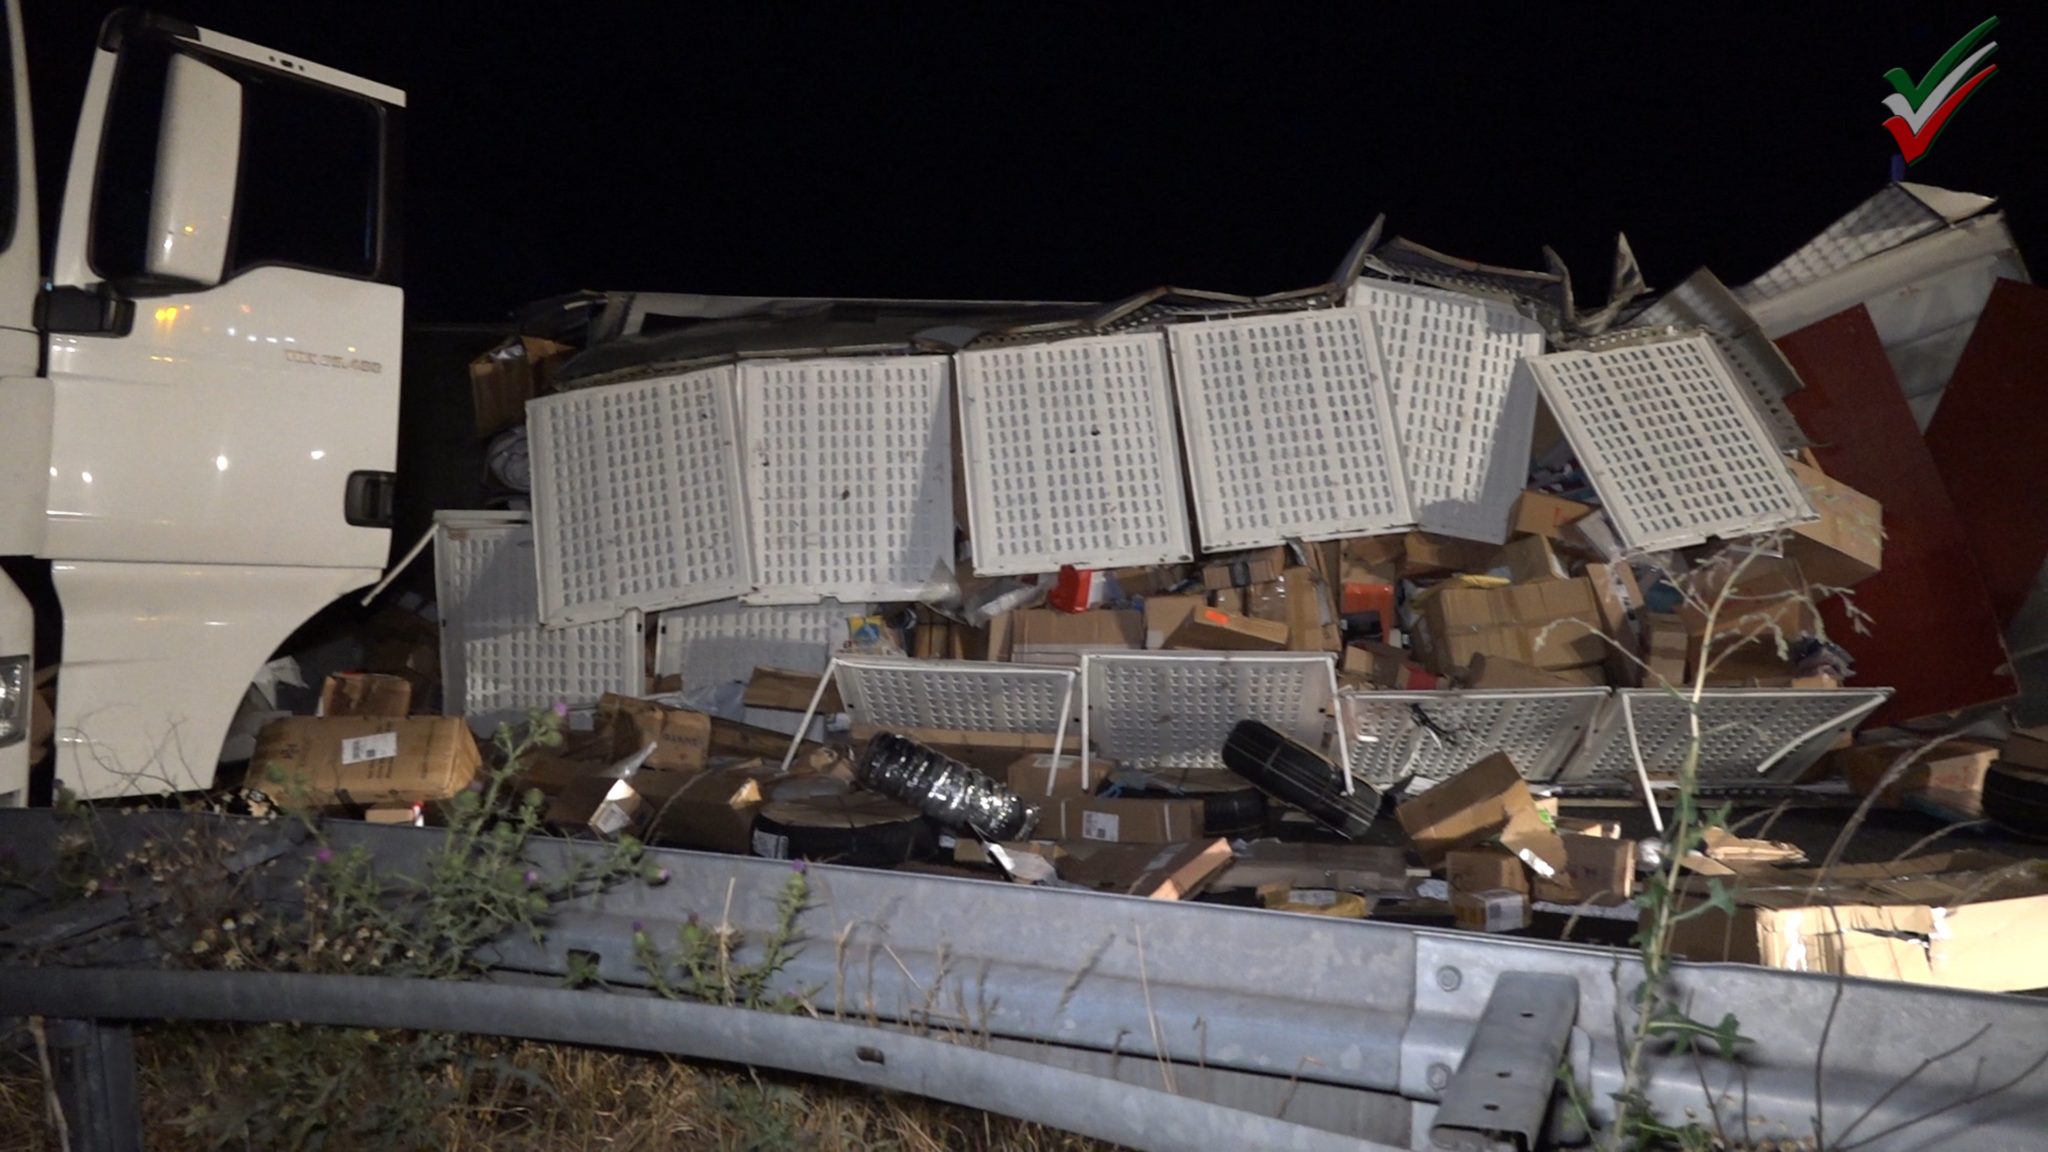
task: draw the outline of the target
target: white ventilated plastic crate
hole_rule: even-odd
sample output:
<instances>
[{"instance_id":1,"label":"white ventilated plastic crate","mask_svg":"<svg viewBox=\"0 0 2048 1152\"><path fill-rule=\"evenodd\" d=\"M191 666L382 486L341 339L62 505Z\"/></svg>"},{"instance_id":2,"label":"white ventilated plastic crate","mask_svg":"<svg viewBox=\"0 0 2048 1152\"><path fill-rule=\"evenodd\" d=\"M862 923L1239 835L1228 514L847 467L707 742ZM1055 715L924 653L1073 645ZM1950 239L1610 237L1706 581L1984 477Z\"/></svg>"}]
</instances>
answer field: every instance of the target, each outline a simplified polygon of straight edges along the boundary
<instances>
[{"instance_id":1,"label":"white ventilated plastic crate","mask_svg":"<svg viewBox=\"0 0 2048 1152\"><path fill-rule=\"evenodd\" d=\"M1744 302L1755 303L1826 277L1850 265L1938 229L1945 222L1942 214L1899 186L1890 186L1862 203L1772 268L1735 292Z\"/></svg>"},{"instance_id":2,"label":"white ventilated plastic crate","mask_svg":"<svg viewBox=\"0 0 2048 1152\"><path fill-rule=\"evenodd\" d=\"M1594 486L1625 550L1644 552L1699 544L1710 537L1737 538L1816 519L1814 512L1775 444L1706 335L1534 357L1525 361Z\"/></svg>"},{"instance_id":3,"label":"white ventilated plastic crate","mask_svg":"<svg viewBox=\"0 0 2048 1152\"><path fill-rule=\"evenodd\" d=\"M1426 531L1494 543L1505 543L1514 505L1526 483L1537 396L1532 381L1515 371L1521 359L1544 351L1542 326L1503 305L1448 291L1376 280L1359 280L1350 291L1349 303L1369 313L1390 386L1408 494L1418 527Z\"/></svg>"},{"instance_id":4,"label":"white ventilated plastic crate","mask_svg":"<svg viewBox=\"0 0 2048 1152\"><path fill-rule=\"evenodd\" d=\"M1735 786L1796 780L1816 759L1889 696L1887 689L1726 689L1706 689L1700 701L1701 753L1696 777L1704 784ZM1582 748L1559 773L1558 783L1622 785L1636 783L1642 775L1673 778L1681 770L1690 734L1688 700L1661 689L1626 689L1617 691L1597 715Z\"/></svg>"},{"instance_id":5,"label":"white ventilated plastic crate","mask_svg":"<svg viewBox=\"0 0 2048 1152\"><path fill-rule=\"evenodd\" d=\"M1321 540L1404 530L1415 524L1404 478L1387 378L1368 316L1360 309L1341 308L1176 325L1169 332L1202 549L1211 552L1284 543L1288 539Z\"/></svg>"},{"instance_id":6,"label":"white ventilated plastic crate","mask_svg":"<svg viewBox=\"0 0 2048 1152\"><path fill-rule=\"evenodd\" d=\"M1180 562L1192 558L1179 454L1176 446L1166 340L1154 332L965 351L957 355L961 430L975 571L983 575L1046 573L1067 565L1095 568Z\"/></svg>"},{"instance_id":7,"label":"white ventilated plastic crate","mask_svg":"<svg viewBox=\"0 0 2048 1152\"><path fill-rule=\"evenodd\" d=\"M1506 753L1526 780L1542 782L1552 778L1579 744L1609 689L1593 688L1478 691L1341 691L1339 698L1351 747L1351 765L1356 779L1382 791L1406 780L1434 782L1450 778L1491 753Z\"/></svg>"},{"instance_id":8,"label":"white ventilated plastic crate","mask_svg":"<svg viewBox=\"0 0 2048 1152\"><path fill-rule=\"evenodd\" d=\"M1693 326L1704 330L1781 450L1793 451L1809 443L1784 403L1785 396L1802 388L1802 382L1773 342L1766 337L1749 311L1709 270L1702 268L1674 287L1634 319L1633 326Z\"/></svg>"},{"instance_id":9,"label":"white ventilated plastic crate","mask_svg":"<svg viewBox=\"0 0 2048 1152\"><path fill-rule=\"evenodd\" d=\"M1074 703L1075 670L989 662L845 656L834 661L832 667L841 696L854 723L882 727L1014 733L1064 734Z\"/></svg>"},{"instance_id":10,"label":"white ventilated plastic crate","mask_svg":"<svg viewBox=\"0 0 2048 1152\"><path fill-rule=\"evenodd\" d=\"M731 368L715 369L562 393L533 401L527 406L542 621L551 627L615 618L628 609L650 611L723 599L751 590L753 579L740 468L739 427Z\"/></svg>"},{"instance_id":11,"label":"white ventilated plastic crate","mask_svg":"<svg viewBox=\"0 0 2048 1152\"><path fill-rule=\"evenodd\" d=\"M746 598L752 603L803 603L822 599L894 601L929 599L949 582L953 542L949 359L938 355L752 362L739 369L758 590Z\"/></svg>"},{"instance_id":12,"label":"white ventilated plastic crate","mask_svg":"<svg viewBox=\"0 0 2048 1152\"><path fill-rule=\"evenodd\" d=\"M769 667L823 674L837 646L848 637L848 618L871 611L868 605L846 605L830 600L808 605L750 605L731 600L662 612L656 620L655 674L681 676L686 691L707 685L749 680L757 667Z\"/></svg>"},{"instance_id":13,"label":"white ventilated plastic crate","mask_svg":"<svg viewBox=\"0 0 2048 1152\"><path fill-rule=\"evenodd\" d=\"M1336 703L1335 661L1325 653L1243 653L1163 652L1085 654L1082 659L1084 760L1093 752L1133 768L1224 767L1221 753L1229 733L1240 720L1257 720L1311 749L1324 750ZM1334 758L1348 765L1348 751L1340 740Z\"/></svg>"},{"instance_id":14,"label":"white ventilated plastic crate","mask_svg":"<svg viewBox=\"0 0 2048 1152\"><path fill-rule=\"evenodd\" d=\"M632 610L617 619L544 631L539 622L533 532L523 513L445 513L437 519L433 547L437 605L441 626L443 713L465 716L473 729L487 735L502 722L517 722L530 710L562 701L574 707L591 705L606 692L638 695L643 688L641 616Z\"/></svg>"}]
</instances>

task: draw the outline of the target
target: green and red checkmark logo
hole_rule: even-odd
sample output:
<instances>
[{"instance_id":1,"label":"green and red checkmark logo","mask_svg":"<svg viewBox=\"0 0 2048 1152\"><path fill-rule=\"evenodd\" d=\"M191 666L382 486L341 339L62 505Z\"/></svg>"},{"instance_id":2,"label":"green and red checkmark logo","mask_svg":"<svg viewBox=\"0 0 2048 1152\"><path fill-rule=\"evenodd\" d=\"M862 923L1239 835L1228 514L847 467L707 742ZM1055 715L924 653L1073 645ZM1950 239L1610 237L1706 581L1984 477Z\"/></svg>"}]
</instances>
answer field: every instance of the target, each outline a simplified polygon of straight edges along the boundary
<instances>
[{"instance_id":1,"label":"green and red checkmark logo","mask_svg":"<svg viewBox=\"0 0 2048 1152\"><path fill-rule=\"evenodd\" d=\"M1905 70L1894 67L1884 75L1896 92L1883 100L1893 115L1883 123L1897 143L1902 157L1907 164L1916 163L1925 155L1957 109L1987 79L1997 71L1996 64L1977 68L1997 47L1996 41L1976 46L1998 23L1996 16L1983 22L1954 44L1917 83Z\"/></svg>"}]
</instances>

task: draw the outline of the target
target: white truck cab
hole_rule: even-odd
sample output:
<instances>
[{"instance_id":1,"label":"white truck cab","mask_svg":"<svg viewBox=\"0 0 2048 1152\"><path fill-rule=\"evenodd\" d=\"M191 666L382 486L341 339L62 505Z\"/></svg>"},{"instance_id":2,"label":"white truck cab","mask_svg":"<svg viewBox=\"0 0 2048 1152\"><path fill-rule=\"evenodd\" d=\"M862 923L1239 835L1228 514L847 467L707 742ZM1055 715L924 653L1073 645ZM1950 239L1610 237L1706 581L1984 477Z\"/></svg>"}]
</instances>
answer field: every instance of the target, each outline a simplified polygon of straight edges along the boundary
<instances>
[{"instance_id":1,"label":"white truck cab","mask_svg":"<svg viewBox=\"0 0 2048 1152\"><path fill-rule=\"evenodd\" d=\"M58 603L34 603L35 613L62 612L62 653L55 707L56 780L84 799L208 787L225 734L252 677L293 629L336 598L377 580L387 559L399 396L398 155L403 92L175 20L122 11L104 24L83 100L46 277L41 260L20 0L6 0L5 90L11 103L0 122L0 555L47 559ZM0 804L26 797L33 625L20 592L0 576Z\"/></svg>"}]
</instances>

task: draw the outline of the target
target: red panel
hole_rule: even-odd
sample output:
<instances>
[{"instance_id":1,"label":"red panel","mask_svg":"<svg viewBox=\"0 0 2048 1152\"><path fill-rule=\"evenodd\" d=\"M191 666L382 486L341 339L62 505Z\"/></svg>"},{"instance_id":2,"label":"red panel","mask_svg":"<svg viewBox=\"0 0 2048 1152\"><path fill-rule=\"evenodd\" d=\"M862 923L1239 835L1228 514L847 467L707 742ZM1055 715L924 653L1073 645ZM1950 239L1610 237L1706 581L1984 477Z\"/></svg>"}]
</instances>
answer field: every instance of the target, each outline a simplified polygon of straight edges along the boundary
<instances>
[{"instance_id":1,"label":"red panel","mask_svg":"<svg viewBox=\"0 0 2048 1152\"><path fill-rule=\"evenodd\" d=\"M1786 404L1815 445L1814 453L1825 472L1882 503L1885 539L1882 571L1854 588L1855 605L1872 617L1869 636L1855 635L1837 602L1830 601L1823 612L1830 634L1856 657L1856 684L1893 687L1895 694L1870 722L1881 725L1933 716L2017 695L2017 683L2004 669L2008 661L2001 628L1964 529L1915 422L1866 310L1861 305L1781 338L1777 343L1806 386Z\"/></svg>"},{"instance_id":2,"label":"red panel","mask_svg":"<svg viewBox=\"0 0 2048 1152\"><path fill-rule=\"evenodd\" d=\"M1926 435L1926 442L1972 545L1999 621L2008 627L2027 598L2048 551L2048 289L2007 279L1999 280L1977 322Z\"/></svg>"}]
</instances>

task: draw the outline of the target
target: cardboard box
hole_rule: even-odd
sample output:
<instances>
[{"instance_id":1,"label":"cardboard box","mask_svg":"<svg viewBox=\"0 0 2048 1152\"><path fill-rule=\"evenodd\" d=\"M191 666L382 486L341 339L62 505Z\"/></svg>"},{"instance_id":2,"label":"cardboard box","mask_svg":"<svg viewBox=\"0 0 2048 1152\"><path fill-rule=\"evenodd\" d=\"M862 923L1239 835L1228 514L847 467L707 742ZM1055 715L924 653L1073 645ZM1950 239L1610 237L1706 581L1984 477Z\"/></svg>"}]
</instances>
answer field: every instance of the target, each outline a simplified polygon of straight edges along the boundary
<instances>
[{"instance_id":1,"label":"cardboard box","mask_svg":"<svg viewBox=\"0 0 2048 1152\"><path fill-rule=\"evenodd\" d=\"M1590 505L1541 492L1525 491L1518 499L1510 518L1510 534L1518 536L1536 536L1558 541L1568 539L1566 528L1595 511Z\"/></svg>"},{"instance_id":2,"label":"cardboard box","mask_svg":"<svg viewBox=\"0 0 2048 1152\"><path fill-rule=\"evenodd\" d=\"M1177 564L1112 569L1111 574L1124 598L1148 598L1170 592L1188 579L1186 566Z\"/></svg>"},{"instance_id":3,"label":"cardboard box","mask_svg":"<svg viewBox=\"0 0 2048 1152\"><path fill-rule=\"evenodd\" d=\"M1283 545L1213 558L1203 566L1201 573L1204 589L1211 592L1232 588L1243 588L1258 584L1277 581L1290 562L1289 552Z\"/></svg>"},{"instance_id":4,"label":"cardboard box","mask_svg":"<svg viewBox=\"0 0 2048 1152\"><path fill-rule=\"evenodd\" d=\"M2039 771L2048 771L2048 726L2015 728L2009 735L2000 751L1999 760L2014 767Z\"/></svg>"},{"instance_id":5,"label":"cardboard box","mask_svg":"<svg viewBox=\"0 0 2048 1152\"><path fill-rule=\"evenodd\" d=\"M1450 572L1482 571L1497 550L1494 545L1415 531L1401 537L1402 555L1399 572L1402 577L1425 576Z\"/></svg>"},{"instance_id":6,"label":"cardboard box","mask_svg":"<svg viewBox=\"0 0 2048 1152\"><path fill-rule=\"evenodd\" d=\"M323 682L318 707L318 716L404 717L409 715L413 691L412 683L404 677L391 674L350 672L329 675Z\"/></svg>"},{"instance_id":7,"label":"cardboard box","mask_svg":"<svg viewBox=\"0 0 2048 1152\"><path fill-rule=\"evenodd\" d=\"M1539 535L1527 535L1514 540L1497 551L1490 557L1483 570L1486 574L1503 577L1517 584L1566 578L1569 574L1564 564L1558 557L1547 537Z\"/></svg>"},{"instance_id":8,"label":"cardboard box","mask_svg":"<svg viewBox=\"0 0 2048 1152\"><path fill-rule=\"evenodd\" d=\"M1013 662L1078 667L1082 655L1091 652L1139 650L1145 643L1145 617L1134 610L1091 610L1072 614L1049 609L1026 609L1011 614L1011 657Z\"/></svg>"},{"instance_id":9,"label":"cardboard box","mask_svg":"<svg viewBox=\"0 0 2048 1152\"><path fill-rule=\"evenodd\" d=\"M776 778L770 767L756 762L690 774L655 771L637 772L631 781L644 803L646 833L651 840L682 847L744 855L751 853L753 821L765 798L763 784Z\"/></svg>"},{"instance_id":10,"label":"cardboard box","mask_svg":"<svg viewBox=\"0 0 2048 1152\"><path fill-rule=\"evenodd\" d=\"M1479 653L1474 656L1468 669L1461 679L1464 687L1473 690L1554 689L1606 685L1605 671L1596 664L1582 668L1545 671L1506 657Z\"/></svg>"},{"instance_id":11,"label":"cardboard box","mask_svg":"<svg viewBox=\"0 0 2048 1152\"><path fill-rule=\"evenodd\" d=\"M1635 668L1636 677L1632 682L1648 687L1684 687L1688 682L1687 676L1690 641L1684 621L1679 615L1664 613L1647 613L1642 617L1644 636L1644 662L1647 668Z\"/></svg>"},{"instance_id":12,"label":"cardboard box","mask_svg":"<svg viewBox=\"0 0 2048 1152\"><path fill-rule=\"evenodd\" d=\"M601 836L613 836L632 828L644 813L644 801L630 779L600 774L581 777L571 781L549 800L544 817L549 824L566 828L586 826Z\"/></svg>"},{"instance_id":13,"label":"cardboard box","mask_svg":"<svg viewBox=\"0 0 2048 1152\"><path fill-rule=\"evenodd\" d=\"M1190 840L1200 836L1203 826L1203 802L1198 799L1107 799L1096 797L1068 797L1047 805L1035 834L1048 839L1150 844Z\"/></svg>"},{"instance_id":14,"label":"cardboard box","mask_svg":"<svg viewBox=\"0 0 2048 1152\"><path fill-rule=\"evenodd\" d=\"M1004 777L1010 790L1030 802L1039 803L1046 799L1093 796L1112 764L1099 758L1091 759L1084 773L1081 756L1063 754L1056 758L1049 754L1032 753L1021 757L1009 765Z\"/></svg>"},{"instance_id":15,"label":"cardboard box","mask_svg":"<svg viewBox=\"0 0 2048 1152\"><path fill-rule=\"evenodd\" d=\"M1340 843L1307 843L1262 839L1249 842L1229 866L1211 883L1214 888L1264 888L1271 885L1399 895L1409 888L1405 853L1397 847Z\"/></svg>"},{"instance_id":16,"label":"cardboard box","mask_svg":"<svg viewBox=\"0 0 2048 1152\"><path fill-rule=\"evenodd\" d=\"M1159 846L1142 844L1114 845L1083 855L1073 855L1055 865L1062 879L1088 888L1156 899L1175 900L1188 898L1200 892L1214 875L1232 861L1229 841L1220 838Z\"/></svg>"},{"instance_id":17,"label":"cardboard box","mask_svg":"<svg viewBox=\"0 0 2048 1152\"><path fill-rule=\"evenodd\" d=\"M402 805L373 807L365 810L363 818L365 822L371 824L404 826L424 823L420 806L408 804Z\"/></svg>"},{"instance_id":18,"label":"cardboard box","mask_svg":"<svg viewBox=\"0 0 2048 1152\"><path fill-rule=\"evenodd\" d=\"M1514 931L1526 928L1531 924L1530 901L1526 893L1504 889L1494 891L1471 893L1453 892L1450 903L1457 927L1489 933Z\"/></svg>"},{"instance_id":19,"label":"cardboard box","mask_svg":"<svg viewBox=\"0 0 2048 1152\"><path fill-rule=\"evenodd\" d=\"M746 707L784 710L801 713L809 708L823 675L769 667L757 667L748 682L743 701ZM837 713L846 710L835 683L826 686L817 706L821 714Z\"/></svg>"},{"instance_id":20,"label":"cardboard box","mask_svg":"<svg viewBox=\"0 0 2048 1152\"><path fill-rule=\"evenodd\" d=\"M712 745L712 718L704 713L669 707L654 701L607 693L597 702L596 719L597 729L611 734L611 754L615 759L631 755L652 743L654 750L641 765L647 769L692 772L705 768ZM784 751L789 738L782 737Z\"/></svg>"},{"instance_id":21,"label":"cardboard box","mask_svg":"<svg viewBox=\"0 0 2048 1152\"><path fill-rule=\"evenodd\" d=\"M258 738L251 769L260 774L275 766L288 782L282 794L298 801L315 805L345 803L380 806L446 799L468 786L482 768L482 756L466 723L460 717L289 717L266 724Z\"/></svg>"},{"instance_id":22,"label":"cardboard box","mask_svg":"<svg viewBox=\"0 0 2048 1152\"><path fill-rule=\"evenodd\" d=\"M1882 508L1879 502L1823 474L1819 469L1794 459L1787 462L1820 518L1817 522L1792 526L1785 543L1786 555L1796 562L1811 582L1832 587L1849 588L1881 571L1883 547Z\"/></svg>"},{"instance_id":23,"label":"cardboard box","mask_svg":"<svg viewBox=\"0 0 2048 1152\"><path fill-rule=\"evenodd\" d=\"M1527 896L1531 890L1530 874L1519 858L1505 849L1497 846L1476 846L1449 852L1444 859L1445 878L1452 893L1476 894L1490 891L1511 890Z\"/></svg>"},{"instance_id":24,"label":"cardboard box","mask_svg":"<svg viewBox=\"0 0 2048 1152\"><path fill-rule=\"evenodd\" d=\"M1818 869L1786 869L1767 878L1750 875L1734 890L1735 916L1708 907L1681 921L1674 930L1673 952L1693 960L1746 962L1793 970L1891 980L1981 991L2026 991L2048 986L2048 972L2038 961L2048 950L2048 880L2028 865L1985 853L1951 852L1889 863L1837 866L1817 893ZM1694 898L1704 902L1704 880L1691 882Z\"/></svg>"},{"instance_id":25,"label":"cardboard box","mask_svg":"<svg viewBox=\"0 0 2048 1152\"><path fill-rule=\"evenodd\" d=\"M1284 571L1280 584L1283 591L1284 617L1289 629L1288 645L1291 650L1312 652L1323 651L1336 652L1342 648L1341 635L1334 626L1336 622L1332 610L1332 598L1326 585L1319 580L1314 570L1305 566L1294 566Z\"/></svg>"},{"instance_id":26,"label":"cardboard box","mask_svg":"<svg viewBox=\"0 0 2048 1152\"><path fill-rule=\"evenodd\" d=\"M1495 752L1396 807L1395 814L1415 850L1428 865L1442 861L1449 852L1496 838L1540 876L1552 876L1564 868L1567 861L1561 838L1542 820L1528 787L1507 755Z\"/></svg>"},{"instance_id":27,"label":"cardboard box","mask_svg":"<svg viewBox=\"0 0 2048 1152\"><path fill-rule=\"evenodd\" d=\"M1600 607L1592 582L1586 579L1553 580L1521 585L1487 586L1478 578L1467 577L1427 590L1421 600L1416 647L1426 666L1446 674L1468 667L1476 654L1503 656L1548 671L1602 664L1608 655L1608 644L1600 624Z\"/></svg>"},{"instance_id":28,"label":"cardboard box","mask_svg":"<svg viewBox=\"0 0 2048 1152\"><path fill-rule=\"evenodd\" d=\"M1288 648L1289 626L1282 622L1258 620L1212 608L1201 608L1193 613L1168 639L1167 648L1218 651L1278 651Z\"/></svg>"},{"instance_id":29,"label":"cardboard box","mask_svg":"<svg viewBox=\"0 0 2048 1152\"><path fill-rule=\"evenodd\" d=\"M1984 782L1991 766L2001 759L2001 749L1990 744L1969 740L1949 740L1928 750L1881 793L1876 806L1925 808L1964 819L1981 819ZM1876 792L1884 776L1894 765L1920 747L1922 742L1896 742L1852 747L1830 755L1830 762L1838 767L1853 792L1864 797Z\"/></svg>"},{"instance_id":30,"label":"cardboard box","mask_svg":"<svg viewBox=\"0 0 2048 1152\"><path fill-rule=\"evenodd\" d=\"M1361 680L1375 688L1405 690L1430 690L1446 686L1444 678L1411 659L1408 650L1362 640L1344 648L1340 669L1343 675Z\"/></svg>"},{"instance_id":31,"label":"cardboard box","mask_svg":"<svg viewBox=\"0 0 2048 1152\"><path fill-rule=\"evenodd\" d=\"M1296 888L1283 885L1269 885L1259 890L1261 906L1268 910L1351 919L1363 919L1369 915L1373 901L1370 897L1354 893L1323 888Z\"/></svg>"},{"instance_id":32,"label":"cardboard box","mask_svg":"<svg viewBox=\"0 0 2048 1152\"><path fill-rule=\"evenodd\" d=\"M1565 867L1554 877L1533 879L1532 899L1550 903L1615 905L1626 902L1634 896L1636 843L1632 840L1593 835L1565 833L1559 836L1565 849Z\"/></svg>"},{"instance_id":33,"label":"cardboard box","mask_svg":"<svg viewBox=\"0 0 2048 1152\"><path fill-rule=\"evenodd\" d=\"M1280 581L1251 585L1243 590L1244 604L1244 614L1255 619L1285 623L1288 618L1286 589Z\"/></svg>"},{"instance_id":34,"label":"cardboard box","mask_svg":"<svg viewBox=\"0 0 2048 1152\"><path fill-rule=\"evenodd\" d=\"M526 402L550 391L554 367L575 349L568 345L537 337L515 337L469 362L469 372L476 434L480 440L525 422Z\"/></svg>"}]
</instances>

